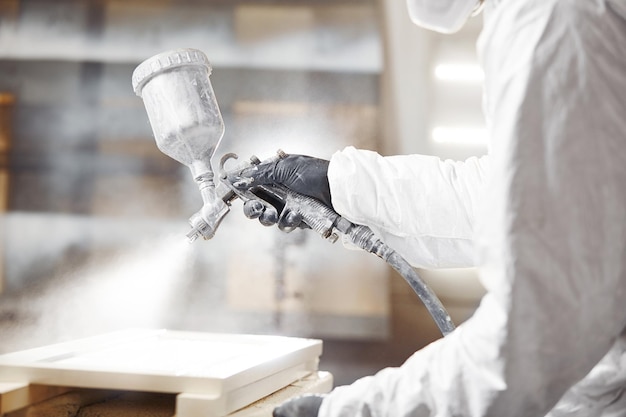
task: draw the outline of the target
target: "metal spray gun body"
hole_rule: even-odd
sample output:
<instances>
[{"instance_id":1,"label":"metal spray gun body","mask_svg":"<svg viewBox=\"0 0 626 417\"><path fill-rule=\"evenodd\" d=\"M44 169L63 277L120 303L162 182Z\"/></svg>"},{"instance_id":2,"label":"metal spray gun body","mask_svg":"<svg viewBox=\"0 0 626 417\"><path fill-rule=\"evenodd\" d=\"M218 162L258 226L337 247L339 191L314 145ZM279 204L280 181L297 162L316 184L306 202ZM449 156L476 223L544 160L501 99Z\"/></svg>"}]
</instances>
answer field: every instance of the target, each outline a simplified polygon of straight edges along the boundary
<instances>
[{"instance_id":1,"label":"metal spray gun body","mask_svg":"<svg viewBox=\"0 0 626 417\"><path fill-rule=\"evenodd\" d=\"M308 227L334 243L340 235L355 246L379 256L403 276L425 305L444 336L454 330L454 325L443 305L408 262L383 242L366 226L353 224L316 199L296 193L279 185L256 185L249 174L260 164L274 162L285 155L281 150L275 156L262 162L254 156L240 167L227 171L224 166L228 160L238 158L233 154L223 155L219 165L219 176L216 184L211 161L224 133L224 125L209 78L211 68L207 57L200 51L192 49L180 49L159 54L141 63L134 71L132 79L134 92L143 99L158 147L162 152L189 167L203 199L203 207L190 218L191 231L186 235L191 242L198 238L209 239L213 237L220 223L229 211L232 202L236 199L243 200L245 215L253 218L262 212L270 224L277 224L281 230L288 232L297 227Z\"/></svg>"}]
</instances>

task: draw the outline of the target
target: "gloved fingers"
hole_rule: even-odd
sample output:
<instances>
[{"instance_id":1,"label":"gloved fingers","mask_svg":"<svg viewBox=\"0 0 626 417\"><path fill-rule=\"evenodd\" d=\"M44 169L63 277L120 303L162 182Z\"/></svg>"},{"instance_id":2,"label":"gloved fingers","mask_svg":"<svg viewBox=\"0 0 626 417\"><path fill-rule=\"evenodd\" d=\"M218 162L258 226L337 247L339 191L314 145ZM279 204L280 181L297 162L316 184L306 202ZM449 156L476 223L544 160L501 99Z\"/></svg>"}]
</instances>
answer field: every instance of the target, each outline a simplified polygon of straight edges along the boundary
<instances>
[{"instance_id":1,"label":"gloved fingers","mask_svg":"<svg viewBox=\"0 0 626 417\"><path fill-rule=\"evenodd\" d=\"M286 232L290 232L296 228L309 228L311 227L302 221L302 216L297 212L285 209L279 217L276 211L271 208L266 212L266 206L259 200L248 200L244 202L243 207L244 215L249 219L259 219L260 223L266 226L277 224L280 230Z\"/></svg>"},{"instance_id":2,"label":"gloved fingers","mask_svg":"<svg viewBox=\"0 0 626 417\"><path fill-rule=\"evenodd\" d=\"M244 170L241 174L242 176L253 180L252 185L256 186L280 184L289 187L294 184L300 176L297 171L304 170L309 161L316 158L300 155L289 155L280 159L255 165Z\"/></svg>"},{"instance_id":3,"label":"gloved fingers","mask_svg":"<svg viewBox=\"0 0 626 417\"><path fill-rule=\"evenodd\" d=\"M276 210L272 208L265 208L258 218L259 221L262 225L267 226L271 226L277 223L279 219L279 218L278 214Z\"/></svg>"},{"instance_id":4,"label":"gloved fingers","mask_svg":"<svg viewBox=\"0 0 626 417\"><path fill-rule=\"evenodd\" d=\"M321 394L308 394L288 400L273 410L273 417L317 417L318 415L319 409L325 396Z\"/></svg>"},{"instance_id":5,"label":"gloved fingers","mask_svg":"<svg viewBox=\"0 0 626 417\"><path fill-rule=\"evenodd\" d=\"M278 221L278 225L279 229L286 232L290 232L296 228L301 226L306 225L302 223L302 216L298 212L292 211L286 208L281 215Z\"/></svg>"},{"instance_id":6,"label":"gloved fingers","mask_svg":"<svg viewBox=\"0 0 626 417\"><path fill-rule=\"evenodd\" d=\"M276 184L275 173L277 164L282 160L267 162L252 166L244 170L239 174L243 177L253 179L252 183L247 185L257 186L262 185L271 185Z\"/></svg>"},{"instance_id":7,"label":"gloved fingers","mask_svg":"<svg viewBox=\"0 0 626 417\"><path fill-rule=\"evenodd\" d=\"M265 209L264 205L261 201L257 200L248 200L244 202L243 207L244 214L247 218L252 219L259 218Z\"/></svg>"},{"instance_id":8,"label":"gloved fingers","mask_svg":"<svg viewBox=\"0 0 626 417\"><path fill-rule=\"evenodd\" d=\"M278 213L276 209L272 207L268 207L259 200L252 199L244 202L243 207L243 211L245 216L250 219L258 219L261 224L265 226L271 226L275 224L279 221L279 217Z\"/></svg>"}]
</instances>

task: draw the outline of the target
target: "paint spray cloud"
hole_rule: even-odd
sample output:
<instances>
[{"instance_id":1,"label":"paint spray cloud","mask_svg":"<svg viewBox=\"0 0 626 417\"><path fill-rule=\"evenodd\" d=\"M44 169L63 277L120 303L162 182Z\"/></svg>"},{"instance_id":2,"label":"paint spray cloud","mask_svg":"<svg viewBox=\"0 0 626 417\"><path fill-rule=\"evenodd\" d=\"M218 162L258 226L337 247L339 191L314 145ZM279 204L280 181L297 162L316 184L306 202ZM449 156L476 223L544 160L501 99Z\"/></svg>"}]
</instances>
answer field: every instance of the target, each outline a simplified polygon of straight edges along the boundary
<instances>
[{"instance_id":1,"label":"paint spray cloud","mask_svg":"<svg viewBox=\"0 0 626 417\"><path fill-rule=\"evenodd\" d=\"M27 309L34 319L15 327L12 332L4 332L7 338L3 342L3 349L13 350L98 334L125 328L159 328L166 327L173 299L187 280L193 263L191 246L179 235L171 235L140 243L121 254L113 256L104 263L100 260L65 274L37 294L28 296L22 303L28 303Z\"/></svg>"}]
</instances>

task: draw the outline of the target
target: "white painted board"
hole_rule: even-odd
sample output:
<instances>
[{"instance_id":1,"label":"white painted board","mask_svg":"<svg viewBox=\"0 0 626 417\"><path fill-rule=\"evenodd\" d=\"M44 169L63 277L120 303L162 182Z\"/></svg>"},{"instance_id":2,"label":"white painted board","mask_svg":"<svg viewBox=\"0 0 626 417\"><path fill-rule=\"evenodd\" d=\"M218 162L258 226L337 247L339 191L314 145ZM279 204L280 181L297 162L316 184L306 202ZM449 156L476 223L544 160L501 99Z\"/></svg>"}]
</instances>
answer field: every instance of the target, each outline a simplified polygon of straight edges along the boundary
<instances>
[{"instance_id":1,"label":"white painted board","mask_svg":"<svg viewBox=\"0 0 626 417\"><path fill-rule=\"evenodd\" d=\"M323 347L320 340L274 336L221 334L157 330L133 329L114 333L12 353L0 355L0 382L11 382L60 386L174 393L199 398L213 410L215 415L224 415L254 402L317 370L318 359Z\"/></svg>"}]
</instances>

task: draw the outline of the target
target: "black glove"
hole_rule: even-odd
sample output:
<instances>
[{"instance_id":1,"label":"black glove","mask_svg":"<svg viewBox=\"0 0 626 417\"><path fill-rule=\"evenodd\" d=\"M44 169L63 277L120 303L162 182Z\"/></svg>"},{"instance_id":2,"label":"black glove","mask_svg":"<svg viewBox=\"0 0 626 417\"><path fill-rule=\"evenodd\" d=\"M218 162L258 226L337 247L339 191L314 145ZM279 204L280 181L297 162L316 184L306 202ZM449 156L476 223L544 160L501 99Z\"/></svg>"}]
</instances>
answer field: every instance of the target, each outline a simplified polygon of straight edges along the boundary
<instances>
[{"instance_id":1,"label":"black glove","mask_svg":"<svg viewBox=\"0 0 626 417\"><path fill-rule=\"evenodd\" d=\"M270 185L279 184L288 188L297 193L318 199L327 206L332 208L332 204L328 179L327 175L328 171L329 161L308 156L302 155L289 155L274 162L257 165L256 169L251 175L256 185Z\"/></svg>"},{"instance_id":2,"label":"black glove","mask_svg":"<svg viewBox=\"0 0 626 417\"><path fill-rule=\"evenodd\" d=\"M245 177L252 178L251 189L260 185L268 186L281 185L296 193L317 199L327 206L332 208L330 191L327 173L328 171L329 161L308 156L300 155L289 155L276 161L261 164L246 170ZM258 218L261 223L267 226L277 223L284 228L307 227L295 213L286 212L280 219L264 210L263 204L255 199L244 202L244 214L249 218Z\"/></svg>"},{"instance_id":3,"label":"black glove","mask_svg":"<svg viewBox=\"0 0 626 417\"><path fill-rule=\"evenodd\" d=\"M317 417L320 406L325 396L321 394L307 394L287 401L273 410L273 417Z\"/></svg>"}]
</instances>

